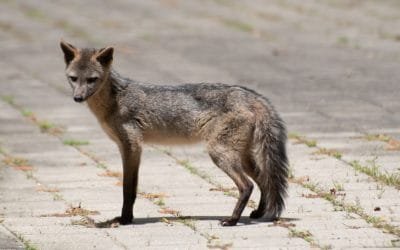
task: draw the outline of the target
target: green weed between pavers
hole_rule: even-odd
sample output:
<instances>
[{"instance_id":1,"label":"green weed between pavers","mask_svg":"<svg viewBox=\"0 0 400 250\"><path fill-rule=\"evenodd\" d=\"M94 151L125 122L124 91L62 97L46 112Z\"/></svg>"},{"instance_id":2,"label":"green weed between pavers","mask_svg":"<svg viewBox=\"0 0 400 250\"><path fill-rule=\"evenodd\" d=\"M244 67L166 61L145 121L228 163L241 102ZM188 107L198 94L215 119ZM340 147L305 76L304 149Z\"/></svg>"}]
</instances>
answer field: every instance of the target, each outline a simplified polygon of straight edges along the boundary
<instances>
[{"instance_id":1,"label":"green weed between pavers","mask_svg":"<svg viewBox=\"0 0 400 250\"><path fill-rule=\"evenodd\" d=\"M224 195L236 198L238 198L238 196L237 192L234 192L229 189L223 187L212 179L210 176L206 175L201 175L196 167L192 165L189 161L190 160L180 160L175 156L173 155L171 151L161 150L157 148L155 148L162 152L174 159L176 162L184 167L191 173L200 177L208 182L212 185L216 187L216 188L212 190L221 191L225 194ZM326 249L330 249L330 246L319 246L313 239L311 233L310 235L310 232L308 236L303 239L307 241L308 241L311 245L321 247L319 248ZM253 200L249 200L247 206L253 208L253 209L257 207L256 204ZM293 237L298 237L294 235L293 233Z\"/></svg>"},{"instance_id":2,"label":"green weed between pavers","mask_svg":"<svg viewBox=\"0 0 400 250\"><path fill-rule=\"evenodd\" d=\"M380 168L376 163L376 157L374 160L368 161L368 165L363 165L358 162L360 161L354 161L350 162L342 160L345 163L353 167L356 171L361 172L368 175L377 181L383 182L387 185L393 186L398 189L400 189L400 174L396 173L383 173L378 169ZM315 147L318 143L314 140L309 140L302 136L296 133L289 133L289 138L294 140L298 143L303 143L310 147ZM388 143L394 141L392 138L382 134L366 134L363 138L367 140L376 140ZM335 150L323 148L320 148L312 154L323 154L331 156L341 160L342 154Z\"/></svg>"},{"instance_id":3,"label":"green weed between pavers","mask_svg":"<svg viewBox=\"0 0 400 250\"><path fill-rule=\"evenodd\" d=\"M376 157L374 160L368 161L368 165L364 165L360 163L361 162L355 160L355 161L350 162L350 166L352 166L355 170L366 174L374 179L374 180L382 182L386 184L387 185L393 186L398 189L400 189L400 174L395 173L391 174L386 172L387 173L382 173L380 170L380 166L376 164Z\"/></svg>"},{"instance_id":4,"label":"green weed between pavers","mask_svg":"<svg viewBox=\"0 0 400 250\"><path fill-rule=\"evenodd\" d=\"M14 97L10 96L2 96L2 100L6 102L11 106L16 109L24 116L30 119L33 123L39 127L41 132L46 133L52 134L56 134L58 135L63 133L63 129L50 122L44 120L40 121L36 118L33 112L28 109L25 108L18 104L14 102Z\"/></svg>"},{"instance_id":5,"label":"green weed between pavers","mask_svg":"<svg viewBox=\"0 0 400 250\"><path fill-rule=\"evenodd\" d=\"M100 168L101 169L107 169L107 166L105 164L101 162L97 162L96 167Z\"/></svg>"},{"instance_id":6,"label":"green weed between pavers","mask_svg":"<svg viewBox=\"0 0 400 250\"><path fill-rule=\"evenodd\" d=\"M154 201L154 205L155 204L161 207L165 206L165 202L163 198L161 196L158 200Z\"/></svg>"},{"instance_id":7,"label":"green weed between pavers","mask_svg":"<svg viewBox=\"0 0 400 250\"><path fill-rule=\"evenodd\" d=\"M308 139L304 136L302 136L296 133L292 132L288 134L288 138L296 141L296 143L300 144L304 144L308 146L309 147L315 147L317 146L317 142L316 140L312 140Z\"/></svg>"},{"instance_id":8,"label":"green weed between pavers","mask_svg":"<svg viewBox=\"0 0 400 250\"><path fill-rule=\"evenodd\" d=\"M194 231L197 231L197 229L195 225L196 220L190 217L182 216L178 216L176 220L178 222L190 228Z\"/></svg>"},{"instance_id":9,"label":"green weed between pavers","mask_svg":"<svg viewBox=\"0 0 400 250\"><path fill-rule=\"evenodd\" d=\"M212 179L213 178L206 173L201 171L200 171L188 160L182 160L173 155L170 151L165 152L165 150L160 149L156 147L153 147L157 150L163 153L164 153L172 158L176 161L176 163L186 168L190 173L198 176L209 183L210 184L214 186L216 190L218 190L223 191L224 195L236 198L240 198L237 192L234 192L229 189L224 187ZM252 200L249 200L247 206L254 209L256 208L256 202Z\"/></svg>"},{"instance_id":10,"label":"green weed between pavers","mask_svg":"<svg viewBox=\"0 0 400 250\"><path fill-rule=\"evenodd\" d=\"M1 96L1 98L2 100L10 105L13 105L11 106L15 105L14 98L13 96L9 95L5 95Z\"/></svg>"},{"instance_id":11,"label":"green weed between pavers","mask_svg":"<svg viewBox=\"0 0 400 250\"><path fill-rule=\"evenodd\" d=\"M47 132L51 129L55 127L56 126L52 123L47 121L39 121L38 123L39 129L40 127L41 132Z\"/></svg>"},{"instance_id":12,"label":"green weed between pavers","mask_svg":"<svg viewBox=\"0 0 400 250\"><path fill-rule=\"evenodd\" d=\"M313 235L307 230L299 230L293 227L286 227L289 231L289 237L294 237L303 239L309 243L311 247L313 247L323 249L330 249L333 248L329 245L320 246L315 240L313 237Z\"/></svg>"},{"instance_id":13,"label":"green weed between pavers","mask_svg":"<svg viewBox=\"0 0 400 250\"><path fill-rule=\"evenodd\" d=\"M353 204L347 204L342 201L338 200L335 195L329 192L325 192L319 188L317 184L309 182L302 182L304 183L299 182L299 184L306 188L307 188L316 193L321 197L328 201L336 208L340 208L344 211L348 213L354 213L360 216L362 219L371 224L376 228L382 229L384 232L396 235L396 236L400 236L400 229L395 226L390 224L384 219L380 217L372 216L367 214L360 205L358 201L354 206Z\"/></svg>"},{"instance_id":14,"label":"green weed between pavers","mask_svg":"<svg viewBox=\"0 0 400 250\"><path fill-rule=\"evenodd\" d=\"M48 19L46 15L39 9L28 7L24 7L26 6L22 7L22 10L25 15L26 16L30 18L35 20L44 21Z\"/></svg>"},{"instance_id":15,"label":"green weed between pavers","mask_svg":"<svg viewBox=\"0 0 400 250\"><path fill-rule=\"evenodd\" d=\"M210 249L215 249L226 250L230 249L233 245L234 244L230 242L230 243L221 244L223 243L208 244L207 247Z\"/></svg>"},{"instance_id":16,"label":"green weed between pavers","mask_svg":"<svg viewBox=\"0 0 400 250\"><path fill-rule=\"evenodd\" d=\"M62 195L58 193L53 193L53 201L59 201L64 199Z\"/></svg>"},{"instance_id":17,"label":"green weed between pavers","mask_svg":"<svg viewBox=\"0 0 400 250\"><path fill-rule=\"evenodd\" d=\"M208 174L202 171L200 171L194 166L192 164L189 160L181 160L174 156L173 156L171 152L168 154L167 155L175 159L176 162L180 165L186 168L190 173L198 176L213 185L217 185Z\"/></svg>"},{"instance_id":18,"label":"green weed between pavers","mask_svg":"<svg viewBox=\"0 0 400 250\"><path fill-rule=\"evenodd\" d=\"M7 154L3 160L4 163L10 166L16 167L27 166L29 165L28 160L24 158L11 156Z\"/></svg>"},{"instance_id":19,"label":"green weed between pavers","mask_svg":"<svg viewBox=\"0 0 400 250\"><path fill-rule=\"evenodd\" d=\"M392 138L391 137L385 134L365 134L362 138L368 141L375 141L390 142L388 141Z\"/></svg>"},{"instance_id":20,"label":"green weed between pavers","mask_svg":"<svg viewBox=\"0 0 400 250\"><path fill-rule=\"evenodd\" d=\"M254 31L254 29L250 24L234 19L220 18L219 21L226 26L240 31L249 33Z\"/></svg>"},{"instance_id":21,"label":"green weed between pavers","mask_svg":"<svg viewBox=\"0 0 400 250\"><path fill-rule=\"evenodd\" d=\"M385 142L386 144L385 150L392 151L399 151L400 149L400 141L385 134L365 134L362 138L369 141L378 141Z\"/></svg>"},{"instance_id":22,"label":"green weed between pavers","mask_svg":"<svg viewBox=\"0 0 400 250\"><path fill-rule=\"evenodd\" d=\"M334 149L320 148L318 150L312 153L312 154L317 155L325 155L333 157L337 159L341 159L342 158L342 154L338 151ZM316 143L315 144L316 146Z\"/></svg>"},{"instance_id":23,"label":"green weed between pavers","mask_svg":"<svg viewBox=\"0 0 400 250\"><path fill-rule=\"evenodd\" d=\"M25 250L38 250L38 248L36 246L32 245L32 243L28 240L27 240L20 234L15 234L18 239L24 244Z\"/></svg>"},{"instance_id":24,"label":"green weed between pavers","mask_svg":"<svg viewBox=\"0 0 400 250\"><path fill-rule=\"evenodd\" d=\"M339 37L337 39L337 43L341 45L348 45L349 43L349 38L344 36Z\"/></svg>"},{"instance_id":25,"label":"green weed between pavers","mask_svg":"<svg viewBox=\"0 0 400 250\"><path fill-rule=\"evenodd\" d=\"M344 191L344 187L342 183L336 182L333 183L335 190L341 192L339 191Z\"/></svg>"},{"instance_id":26,"label":"green weed between pavers","mask_svg":"<svg viewBox=\"0 0 400 250\"><path fill-rule=\"evenodd\" d=\"M78 146L89 145L89 141L83 140L69 139L62 140L64 145L74 146Z\"/></svg>"},{"instance_id":27,"label":"green weed between pavers","mask_svg":"<svg viewBox=\"0 0 400 250\"><path fill-rule=\"evenodd\" d=\"M30 117L34 115L34 114L31 110L27 109L22 109L21 112L22 115L26 117Z\"/></svg>"},{"instance_id":28,"label":"green weed between pavers","mask_svg":"<svg viewBox=\"0 0 400 250\"><path fill-rule=\"evenodd\" d=\"M289 230L289 237L292 237L301 238L305 240L311 244L312 245L314 244L314 240L312 238L312 234L307 230L298 230L292 227L290 227Z\"/></svg>"}]
</instances>

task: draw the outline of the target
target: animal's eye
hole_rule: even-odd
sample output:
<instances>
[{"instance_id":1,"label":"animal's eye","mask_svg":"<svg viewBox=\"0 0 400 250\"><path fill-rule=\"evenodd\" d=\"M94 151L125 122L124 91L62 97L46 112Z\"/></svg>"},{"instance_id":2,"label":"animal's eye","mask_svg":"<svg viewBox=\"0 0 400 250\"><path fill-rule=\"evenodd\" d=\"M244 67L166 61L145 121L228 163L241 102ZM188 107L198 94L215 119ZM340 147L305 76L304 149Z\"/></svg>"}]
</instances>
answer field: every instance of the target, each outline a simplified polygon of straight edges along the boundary
<instances>
[{"instance_id":1,"label":"animal's eye","mask_svg":"<svg viewBox=\"0 0 400 250\"><path fill-rule=\"evenodd\" d=\"M91 78L87 78L87 83L93 83L97 81L98 79L98 77L89 77Z\"/></svg>"},{"instance_id":2,"label":"animal's eye","mask_svg":"<svg viewBox=\"0 0 400 250\"><path fill-rule=\"evenodd\" d=\"M79 77L73 76L69 76L69 78L72 82L76 82L78 78Z\"/></svg>"}]
</instances>

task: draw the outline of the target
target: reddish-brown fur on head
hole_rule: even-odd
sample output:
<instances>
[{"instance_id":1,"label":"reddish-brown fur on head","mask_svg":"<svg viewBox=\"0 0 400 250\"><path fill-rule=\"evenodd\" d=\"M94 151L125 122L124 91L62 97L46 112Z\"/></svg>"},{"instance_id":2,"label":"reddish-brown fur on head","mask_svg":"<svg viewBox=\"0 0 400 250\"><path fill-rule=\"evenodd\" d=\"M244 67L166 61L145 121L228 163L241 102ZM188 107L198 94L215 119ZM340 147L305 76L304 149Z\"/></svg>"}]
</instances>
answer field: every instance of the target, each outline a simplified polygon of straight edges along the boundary
<instances>
[{"instance_id":1,"label":"reddish-brown fur on head","mask_svg":"<svg viewBox=\"0 0 400 250\"><path fill-rule=\"evenodd\" d=\"M113 47L107 47L99 50L86 48L80 49L75 48L74 46L62 40L60 46L64 54L64 58L66 65L66 74L73 91L74 101L81 102L86 100L91 96L99 89L104 81L108 76L110 71L113 58Z\"/></svg>"}]
</instances>

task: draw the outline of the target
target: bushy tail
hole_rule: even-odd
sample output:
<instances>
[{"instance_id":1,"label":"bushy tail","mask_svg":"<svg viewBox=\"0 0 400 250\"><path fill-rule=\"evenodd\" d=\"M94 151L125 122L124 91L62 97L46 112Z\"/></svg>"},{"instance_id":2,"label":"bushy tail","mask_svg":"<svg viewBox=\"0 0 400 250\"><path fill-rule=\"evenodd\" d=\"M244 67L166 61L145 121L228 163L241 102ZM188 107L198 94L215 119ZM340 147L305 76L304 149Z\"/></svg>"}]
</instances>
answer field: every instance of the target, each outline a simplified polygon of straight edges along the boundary
<instances>
[{"instance_id":1,"label":"bushy tail","mask_svg":"<svg viewBox=\"0 0 400 250\"><path fill-rule=\"evenodd\" d=\"M257 170L256 173L256 181L261 190L261 195L265 195L261 199L260 204L263 198L266 202L265 206L262 206L264 211L262 211L265 217L273 219L279 217L285 207L285 199L287 195L288 179L288 161L286 151L286 131L284 123L273 109L267 116L267 114L263 117L258 117L253 136L253 156Z\"/></svg>"}]
</instances>

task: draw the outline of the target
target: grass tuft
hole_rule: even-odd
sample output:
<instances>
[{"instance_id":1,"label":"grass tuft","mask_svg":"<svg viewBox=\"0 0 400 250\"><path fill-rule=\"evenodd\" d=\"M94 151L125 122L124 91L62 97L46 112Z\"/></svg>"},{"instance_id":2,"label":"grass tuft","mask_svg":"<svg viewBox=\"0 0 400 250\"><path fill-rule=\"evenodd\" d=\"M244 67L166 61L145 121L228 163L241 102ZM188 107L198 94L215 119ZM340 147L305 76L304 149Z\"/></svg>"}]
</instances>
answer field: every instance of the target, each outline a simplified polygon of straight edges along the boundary
<instances>
[{"instance_id":1,"label":"grass tuft","mask_svg":"<svg viewBox=\"0 0 400 250\"><path fill-rule=\"evenodd\" d=\"M42 133L43 132L48 132L53 128L56 126L54 124L47 121L41 121L37 123L39 124L38 125Z\"/></svg>"},{"instance_id":2,"label":"grass tuft","mask_svg":"<svg viewBox=\"0 0 400 250\"><path fill-rule=\"evenodd\" d=\"M27 109L22 109L21 112L22 115L26 117L30 117L34 116L34 114L31 110Z\"/></svg>"},{"instance_id":3,"label":"grass tuft","mask_svg":"<svg viewBox=\"0 0 400 250\"><path fill-rule=\"evenodd\" d=\"M341 45L348 45L349 43L349 38L344 36L341 36L337 38L337 43Z\"/></svg>"},{"instance_id":4,"label":"grass tuft","mask_svg":"<svg viewBox=\"0 0 400 250\"><path fill-rule=\"evenodd\" d=\"M308 182L299 182L302 186L309 189L318 195L331 203L336 209L338 208L342 211L349 213L354 213L358 215L367 222L371 224L376 228L383 229L383 231L400 237L400 228L397 227L386 222L383 218L369 215L365 212L361 206L360 207L359 201L354 204L349 204L342 201L338 200L336 194L331 192L326 192L319 188L318 185L307 181Z\"/></svg>"},{"instance_id":5,"label":"grass tuft","mask_svg":"<svg viewBox=\"0 0 400 250\"><path fill-rule=\"evenodd\" d=\"M78 146L89 145L89 141L83 140L69 139L65 139L64 141L63 139L63 144L65 145L74 146L72 147Z\"/></svg>"},{"instance_id":6,"label":"grass tuft","mask_svg":"<svg viewBox=\"0 0 400 250\"><path fill-rule=\"evenodd\" d=\"M28 160L23 158L11 156L6 156L3 160L4 163L10 166L15 167L20 167L27 166L29 165Z\"/></svg>"},{"instance_id":7,"label":"grass tuft","mask_svg":"<svg viewBox=\"0 0 400 250\"><path fill-rule=\"evenodd\" d=\"M319 148L319 149L311 154L316 155L325 155L333 157L337 159L341 159L342 158L342 154L338 151L333 149L321 148Z\"/></svg>"},{"instance_id":8,"label":"grass tuft","mask_svg":"<svg viewBox=\"0 0 400 250\"><path fill-rule=\"evenodd\" d=\"M365 134L362 138L368 141L375 141L390 142L388 141L392 138L391 137L385 134Z\"/></svg>"},{"instance_id":9,"label":"grass tuft","mask_svg":"<svg viewBox=\"0 0 400 250\"><path fill-rule=\"evenodd\" d=\"M10 95L5 95L1 96L1 98L2 100L10 105L14 106L15 104L14 97Z\"/></svg>"},{"instance_id":10,"label":"grass tuft","mask_svg":"<svg viewBox=\"0 0 400 250\"><path fill-rule=\"evenodd\" d=\"M304 136L302 136L296 133L289 133L288 136L289 139L296 140L294 141L298 144L304 144L308 146L309 147L315 147L317 146L317 142L316 140L312 140L308 139Z\"/></svg>"},{"instance_id":11,"label":"grass tuft","mask_svg":"<svg viewBox=\"0 0 400 250\"><path fill-rule=\"evenodd\" d=\"M15 234L18 239L24 244L25 250L38 250L38 248L32 244L29 240L27 240L20 234Z\"/></svg>"},{"instance_id":12,"label":"grass tuft","mask_svg":"<svg viewBox=\"0 0 400 250\"><path fill-rule=\"evenodd\" d=\"M363 165L358 161L354 161L350 162L350 166L352 166L355 170L363 173L366 174L374 179L374 180L382 182L386 184L387 185L393 186L398 189L400 189L400 174L395 173L391 174L386 172L386 173L381 172L380 170L380 166L376 164L376 157L374 160L368 161L368 165Z\"/></svg>"},{"instance_id":13,"label":"grass tuft","mask_svg":"<svg viewBox=\"0 0 400 250\"><path fill-rule=\"evenodd\" d=\"M254 31L254 29L250 24L246 23L243 22L235 19L231 19L223 18L225 19L220 19L220 22L226 26L240 31L250 33Z\"/></svg>"}]
</instances>

